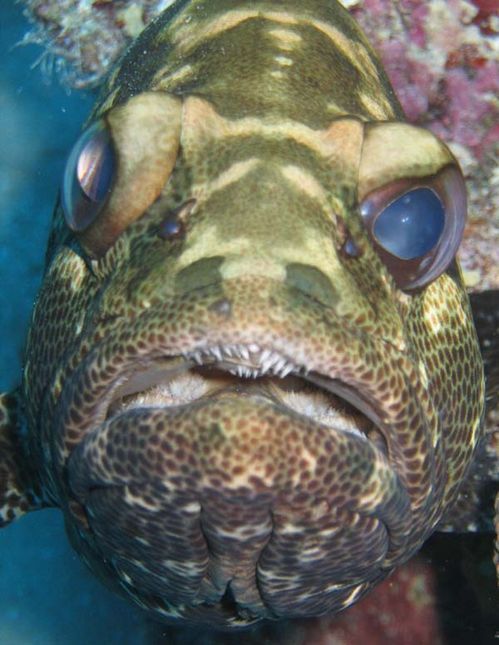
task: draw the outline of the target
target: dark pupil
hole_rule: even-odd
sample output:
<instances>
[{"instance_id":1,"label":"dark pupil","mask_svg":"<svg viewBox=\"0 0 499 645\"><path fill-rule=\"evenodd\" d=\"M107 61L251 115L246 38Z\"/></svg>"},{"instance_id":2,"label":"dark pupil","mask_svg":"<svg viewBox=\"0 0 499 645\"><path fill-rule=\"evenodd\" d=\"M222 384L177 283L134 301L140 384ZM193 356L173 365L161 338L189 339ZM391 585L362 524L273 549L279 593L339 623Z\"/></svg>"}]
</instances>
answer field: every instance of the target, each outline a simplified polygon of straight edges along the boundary
<instances>
[{"instance_id":1,"label":"dark pupil","mask_svg":"<svg viewBox=\"0 0 499 645\"><path fill-rule=\"evenodd\" d=\"M417 188L400 197L383 210L377 218L374 225L374 235L380 245L387 251L400 259L409 260L421 257L430 251L437 243L442 233L445 222L445 214L443 205L435 193L427 188Z\"/></svg>"}]
</instances>

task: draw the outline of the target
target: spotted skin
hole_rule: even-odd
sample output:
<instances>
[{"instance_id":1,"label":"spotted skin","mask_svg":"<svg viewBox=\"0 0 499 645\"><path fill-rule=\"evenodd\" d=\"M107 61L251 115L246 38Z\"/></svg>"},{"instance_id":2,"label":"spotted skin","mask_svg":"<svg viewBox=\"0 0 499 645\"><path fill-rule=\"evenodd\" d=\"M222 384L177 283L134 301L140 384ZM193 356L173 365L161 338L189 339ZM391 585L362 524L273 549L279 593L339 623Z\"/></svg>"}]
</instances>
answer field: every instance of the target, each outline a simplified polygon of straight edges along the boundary
<instances>
[{"instance_id":1,"label":"spotted skin","mask_svg":"<svg viewBox=\"0 0 499 645\"><path fill-rule=\"evenodd\" d=\"M10 420L0 426L5 455L0 462L0 516L5 523L23 511L49 505L62 508L71 542L86 563L106 584L164 620L203 621L222 628L246 627L260 620L332 613L353 603L419 548L455 500L482 434L483 368L471 314L457 263L423 289L406 293L399 288L371 245L357 208L367 193L394 180L431 176L456 162L446 147L429 133L402 123L404 116L375 54L347 13L336 2L181 0L159 17L142 35L111 74L90 120L104 117L118 157L117 174L106 205L88 228L75 234L67 228L60 205L55 212L44 280L34 311L26 355L22 395L28 432L19 433L17 452L9 445ZM336 401L338 420L328 425L283 403L284 368ZM213 384L198 397L168 405L149 388L148 379L178 390L186 373L194 384ZM226 377L231 368L240 368L244 377ZM4 504L25 496L10 512ZM26 483L16 479L18 471L31 475ZM353 417L355 429L339 427ZM274 366L262 375L264 361Z\"/></svg>"},{"instance_id":2,"label":"spotted skin","mask_svg":"<svg viewBox=\"0 0 499 645\"><path fill-rule=\"evenodd\" d=\"M16 457L21 450L18 432L20 412L20 399L18 391L12 394L0 394L0 528L4 526L25 513L35 505L35 490L30 488L30 474L28 469L22 471Z\"/></svg>"}]
</instances>

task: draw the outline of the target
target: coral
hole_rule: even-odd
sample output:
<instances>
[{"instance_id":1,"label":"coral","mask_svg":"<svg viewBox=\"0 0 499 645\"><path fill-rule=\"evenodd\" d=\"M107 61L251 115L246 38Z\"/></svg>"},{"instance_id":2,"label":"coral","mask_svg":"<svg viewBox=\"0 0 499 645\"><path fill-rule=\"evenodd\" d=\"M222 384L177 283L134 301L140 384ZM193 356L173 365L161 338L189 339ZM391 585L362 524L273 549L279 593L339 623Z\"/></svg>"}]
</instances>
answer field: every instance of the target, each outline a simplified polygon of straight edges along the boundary
<instances>
[{"instance_id":1,"label":"coral","mask_svg":"<svg viewBox=\"0 0 499 645\"><path fill-rule=\"evenodd\" d=\"M39 60L46 74L55 71L61 78L63 83L76 88L91 87L97 85L124 49L140 32L151 19L172 3L172 0L26 0L26 14L35 27L25 36L24 43L36 43L46 47Z\"/></svg>"}]
</instances>

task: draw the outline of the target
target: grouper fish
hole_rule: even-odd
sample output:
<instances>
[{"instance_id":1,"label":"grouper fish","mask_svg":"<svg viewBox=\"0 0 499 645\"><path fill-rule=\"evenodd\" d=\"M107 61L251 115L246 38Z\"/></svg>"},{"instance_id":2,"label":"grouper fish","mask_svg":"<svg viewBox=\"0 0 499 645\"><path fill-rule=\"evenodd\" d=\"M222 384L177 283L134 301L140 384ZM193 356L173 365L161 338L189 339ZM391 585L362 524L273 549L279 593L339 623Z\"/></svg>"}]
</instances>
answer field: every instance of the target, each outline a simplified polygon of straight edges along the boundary
<instances>
[{"instance_id":1,"label":"grouper fish","mask_svg":"<svg viewBox=\"0 0 499 645\"><path fill-rule=\"evenodd\" d=\"M81 135L68 158L52 226L43 283L34 308L20 389L0 398L0 527L32 509L60 507L71 543L85 563L107 585L164 621L202 623L226 629L245 627L262 620L326 615L347 608L418 550L431 533L457 515L482 437L485 390L483 364L470 306L456 258L466 219L466 190L458 163L444 143L428 131L408 124L378 58L349 14L334 0L178 0L147 27L114 68Z\"/></svg>"}]
</instances>

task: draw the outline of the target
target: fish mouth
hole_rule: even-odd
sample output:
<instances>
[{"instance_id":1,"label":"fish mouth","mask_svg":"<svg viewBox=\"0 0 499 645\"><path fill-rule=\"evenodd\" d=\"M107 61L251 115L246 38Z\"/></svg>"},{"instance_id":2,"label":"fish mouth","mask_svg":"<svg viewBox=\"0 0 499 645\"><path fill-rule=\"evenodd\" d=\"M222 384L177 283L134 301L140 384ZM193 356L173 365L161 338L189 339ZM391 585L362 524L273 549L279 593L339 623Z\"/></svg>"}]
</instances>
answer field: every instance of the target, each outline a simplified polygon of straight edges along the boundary
<instances>
[{"instance_id":1,"label":"fish mouth","mask_svg":"<svg viewBox=\"0 0 499 645\"><path fill-rule=\"evenodd\" d=\"M313 422L340 432L350 433L362 439L368 439L386 455L387 447L384 435L374 420L378 415L354 392L332 379L328 381L300 366L278 352L261 346L256 343L247 344L218 345L186 352L176 360L172 359L136 371L114 391L106 413L106 420L136 410L147 408L180 409L205 403L214 398L226 398L251 397L264 399L287 415L304 417Z\"/></svg>"}]
</instances>

